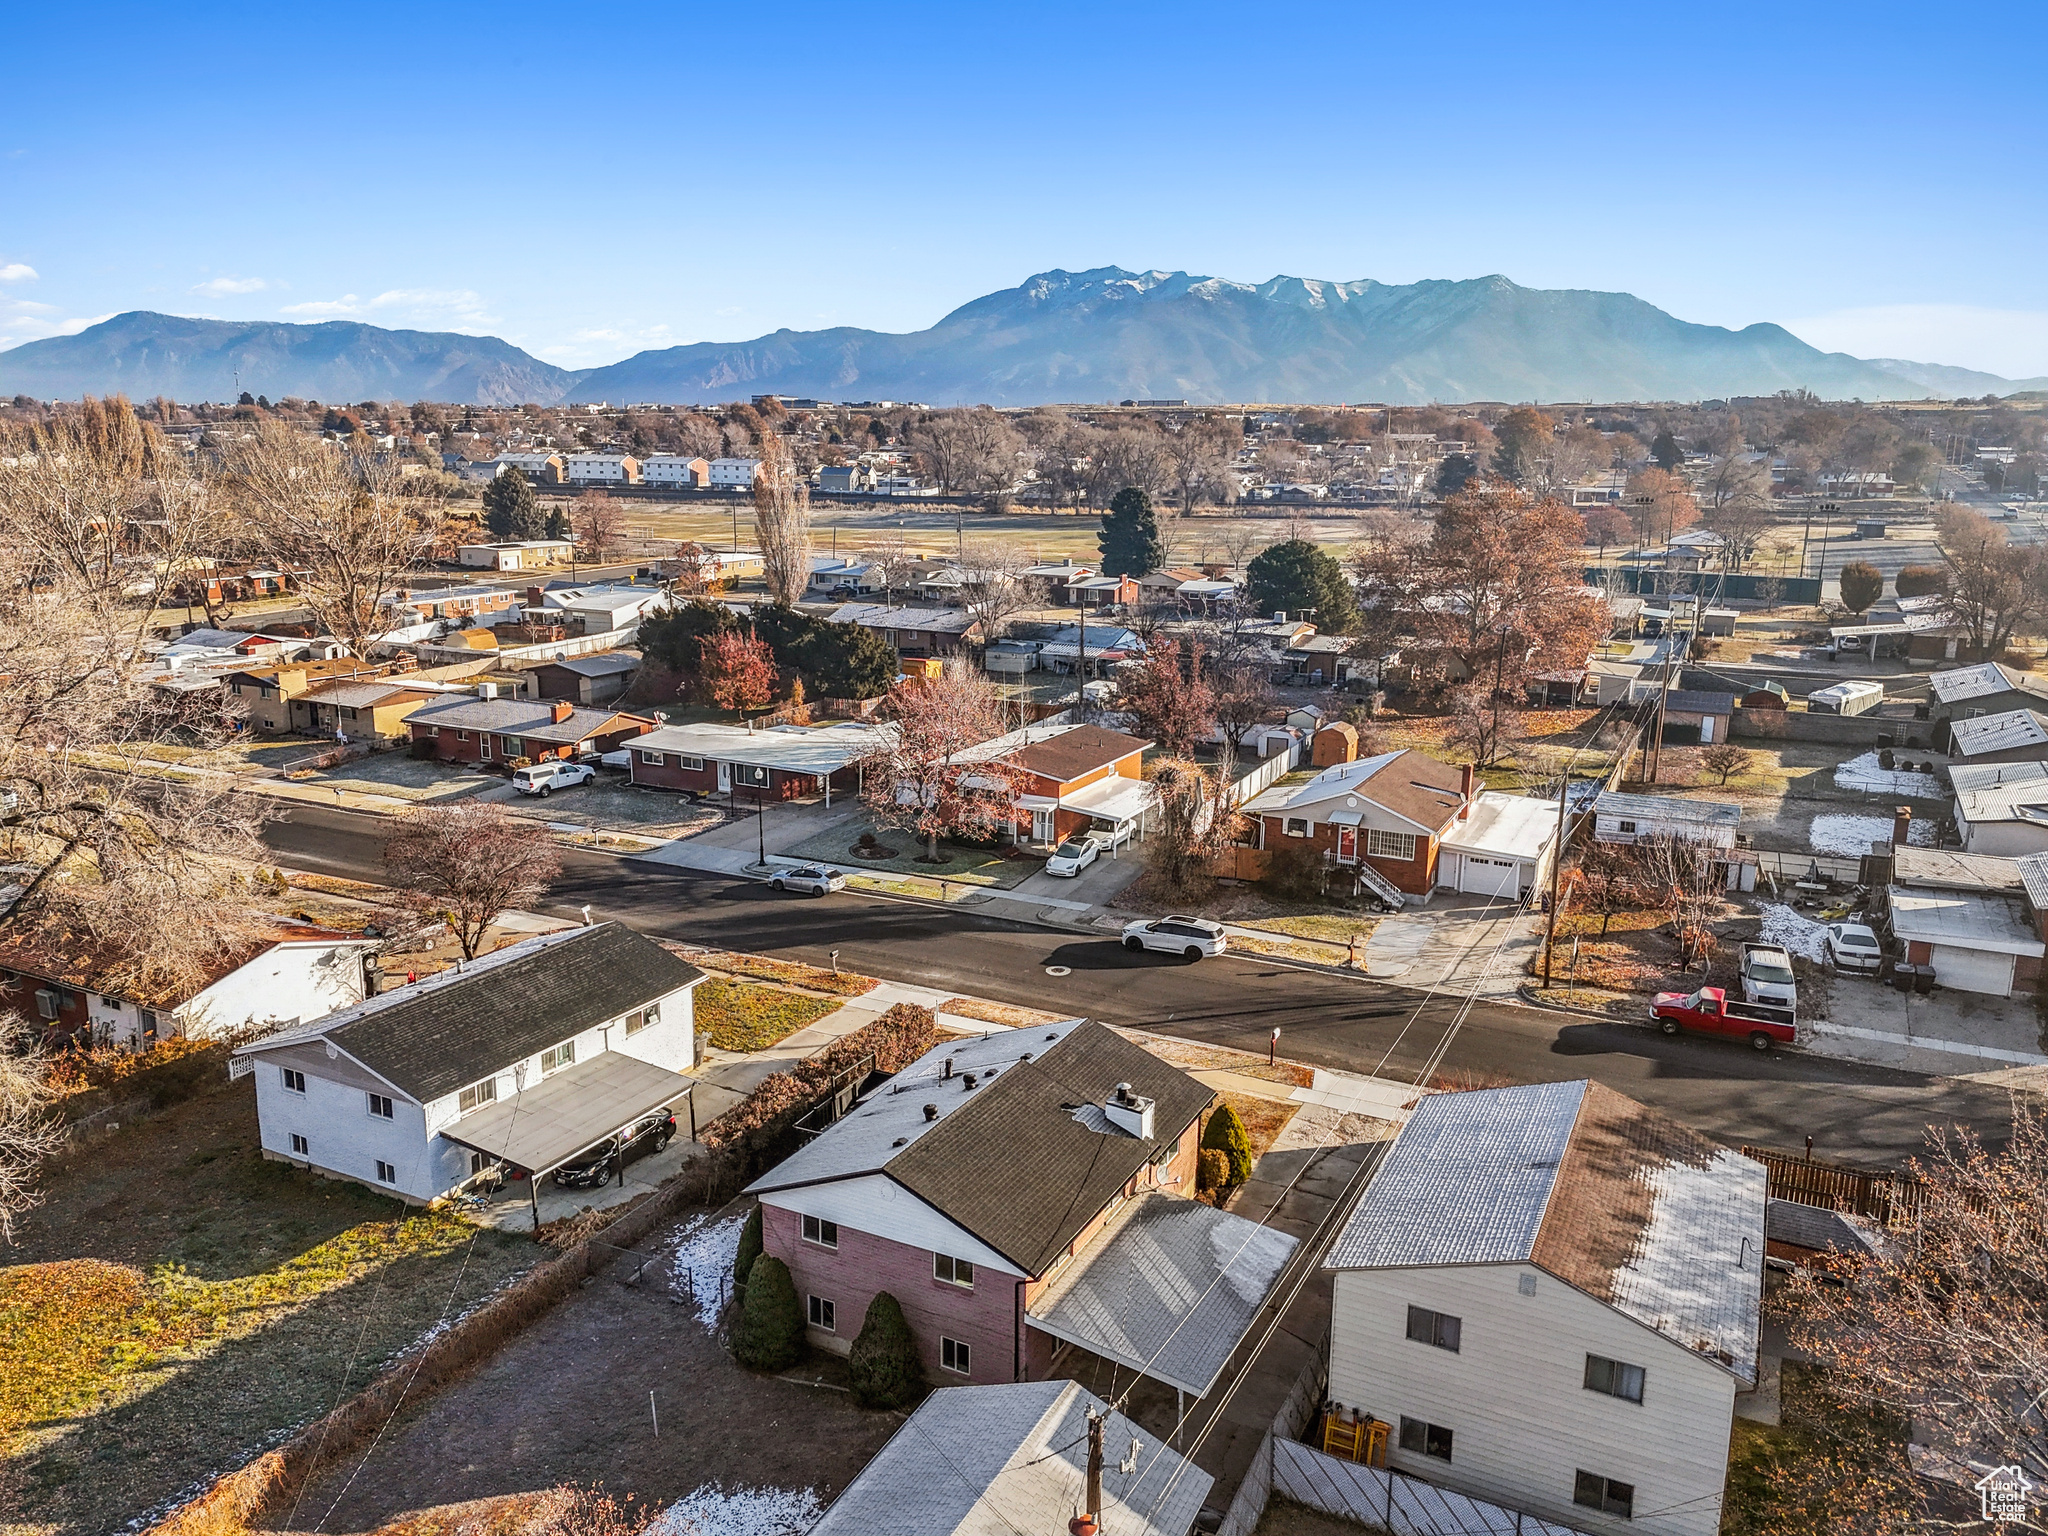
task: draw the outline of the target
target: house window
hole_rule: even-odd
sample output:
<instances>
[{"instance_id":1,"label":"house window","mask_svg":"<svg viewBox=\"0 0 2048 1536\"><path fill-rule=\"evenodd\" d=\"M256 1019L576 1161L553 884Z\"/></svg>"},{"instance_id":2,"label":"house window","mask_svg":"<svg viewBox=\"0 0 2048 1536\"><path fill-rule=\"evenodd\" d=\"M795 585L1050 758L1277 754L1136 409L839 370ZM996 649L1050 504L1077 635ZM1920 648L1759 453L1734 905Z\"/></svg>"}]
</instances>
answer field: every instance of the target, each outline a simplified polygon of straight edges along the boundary
<instances>
[{"instance_id":1,"label":"house window","mask_svg":"<svg viewBox=\"0 0 2048 1536\"><path fill-rule=\"evenodd\" d=\"M302 1094L306 1092L306 1080L303 1071L287 1068L281 1068L282 1087L287 1091Z\"/></svg>"},{"instance_id":2,"label":"house window","mask_svg":"<svg viewBox=\"0 0 2048 1536\"><path fill-rule=\"evenodd\" d=\"M836 1249L838 1245L838 1228L835 1222L808 1215L802 1217L802 1236L804 1240L827 1248Z\"/></svg>"},{"instance_id":3,"label":"house window","mask_svg":"<svg viewBox=\"0 0 2048 1536\"><path fill-rule=\"evenodd\" d=\"M1288 837L1306 837L1310 835L1310 822L1308 818L1294 817L1284 818L1283 833Z\"/></svg>"},{"instance_id":4,"label":"house window","mask_svg":"<svg viewBox=\"0 0 2048 1536\"><path fill-rule=\"evenodd\" d=\"M830 1300L811 1295L808 1299L808 1321L811 1326L827 1332L836 1331L834 1309L834 1303Z\"/></svg>"},{"instance_id":5,"label":"house window","mask_svg":"<svg viewBox=\"0 0 2048 1536\"><path fill-rule=\"evenodd\" d=\"M1640 1404L1643 1399L1645 1372L1643 1367L1588 1354L1586 1360L1583 1386L1586 1390L1598 1392Z\"/></svg>"},{"instance_id":6,"label":"house window","mask_svg":"<svg viewBox=\"0 0 2048 1536\"><path fill-rule=\"evenodd\" d=\"M630 1036L645 1028L660 1022L660 1007L658 1003L629 1014L625 1021L625 1033Z\"/></svg>"},{"instance_id":7,"label":"house window","mask_svg":"<svg viewBox=\"0 0 2048 1536\"><path fill-rule=\"evenodd\" d=\"M290 1138L290 1145L292 1153L303 1156L309 1154L309 1143L306 1137L297 1133L291 1133Z\"/></svg>"},{"instance_id":8,"label":"house window","mask_svg":"<svg viewBox=\"0 0 2048 1536\"><path fill-rule=\"evenodd\" d=\"M373 1116L389 1120L394 1118L393 1100L388 1096L372 1093L368 1093L368 1113Z\"/></svg>"},{"instance_id":9,"label":"house window","mask_svg":"<svg viewBox=\"0 0 2048 1536\"><path fill-rule=\"evenodd\" d=\"M1421 1342L1455 1353L1460 1351L1461 1318L1413 1306L1407 1308L1406 1337L1411 1340Z\"/></svg>"},{"instance_id":10,"label":"house window","mask_svg":"<svg viewBox=\"0 0 2048 1536\"><path fill-rule=\"evenodd\" d=\"M1634 1485L1582 1470L1575 1472L1574 1502L1579 1505L1632 1520Z\"/></svg>"},{"instance_id":11,"label":"house window","mask_svg":"<svg viewBox=\"0 0 2048 1536\"><path fill-rule=\"evenodd\" d=\"M376 1176L379 1182L387 1184L396 1184L396 1170L394 1165L386 1161L379 1159L376 1163Z\"/></svg>"},{"instance_id":12,"label":"house window","mask_svg":"<svg viewBox=\"0 0 2048 1536\"><path fill-rule=\"evenodd\" d=\"M1450 1429L1403 1416L1399 1425L1399 1445L1403 1451L1448 1461L1452 1460L1453 1433Z\"/></svg>"},{"instance_id":13,"label":"house window","mask_svg":"<svg viewBox=\"0 0 2048 1536\"><path fill-rule=\"evenodd\" d=\"M1617 832L1624 834L1635 834L1637 830L1637 823L1632 820L1622 820L1617 823Z\"/></svg>"},{"instance_id":14,"label":"house window","mask_svg":"<svg viewBox=\"0 0 2048 1536\"><path fill-rule=\"evenodd\" d=\"M458 1112L467 1114L485 1104L495 1102L497 1095L497 1080L492 1077L462 1089L458 1097Z\"/></svg>"},{"instance_id":15,"label":"house window","mask_svg":"<svg viewBox=\"0 0 2048 1536\"><path fill-rule=\"evenodd\" d=\"M1416 837L1412 834L1388 832L1377 829L1367 829L1366 851L1369 857L1378 857L1399 862L1411 862L1415 857Z\"/></svg>"},{"instance_id":16,"label":"house window","mask_svg":"<svg viewBox=\"0 0 2048 1536\"><path fill-rule=\"evenodd\" d=\"M974 1265L970 1262L935 1252L934 1257L934 1277L943 1282L971 1289L974 1284Z\"/></svg>"},{"instance_id":17,"label":"house window","mask_svg":"<svg viewBox=\"0 0 2048 1536\"><path fill-rule=\"evenodd\" d=\"M941 1338L941 1361L943 1369L964 1375L971 1374L971 1348L969 1344L949 1338Z\"/></svg>"},{"instance_id":18,"label":"house window","mask_svg":"<svg viewBox=\"0 0 2048 1536\"><path fill-rule=\"evenodd\" d=\"M541 1071L546 1074L573 1063L575 1059L574 1040L561 1044L544 1053L541 1058Z\"/></svg>"},{"instance_id":19,"label":"house window","mask_svg":"<svg viewBox=\"0 0 2048 1536\"><path fill-rule=\"evenodd\" d=\"M469 732L465 731L457 731L457 740L461 742L467 742L470 738ZM438 734L438 727L436 731Z\"/></svg>"},{"instance_id":20,"label":"house window","mask_svg":"<svg viewBox=\"0 0 2048 1536\"><path fill-rule=\"evenodd\" d=\"M658 766L664 763L664 754L657 751L640 750L639 756L640 762L646 765Z\"/></svg>"},{"instance_id":21,"label":"house window","mask_svg":"<svg viewBox=\"0 0 2048 1536\"><path fill-rule=\"evenodd\" d=\"M112 1010L119 1009L122 1005L118 998L102 996L101 1000L101 1005L105 1008Z\"/></svg>"}]
</instances>

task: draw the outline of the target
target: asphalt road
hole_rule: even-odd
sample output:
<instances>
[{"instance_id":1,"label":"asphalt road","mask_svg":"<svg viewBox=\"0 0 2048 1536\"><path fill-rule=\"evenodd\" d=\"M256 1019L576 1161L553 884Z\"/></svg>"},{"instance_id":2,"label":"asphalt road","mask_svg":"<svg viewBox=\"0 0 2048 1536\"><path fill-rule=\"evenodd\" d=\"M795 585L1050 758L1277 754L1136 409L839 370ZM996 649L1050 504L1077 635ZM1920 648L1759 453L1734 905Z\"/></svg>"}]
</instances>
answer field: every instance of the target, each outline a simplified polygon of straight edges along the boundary
<instances>
[{"instance_id":1,"label":"asphalt road","mask_svg":"<svg viewBox=\"0 0 2048 1536\"><path fill-rule=\"evenodd\" d=\"M2007 1096L1996 1088L1793 1053L1756 1054L1739 1042L1683 1037L1514 1006L1482 1004L1235 956L1196 962L1124 952L1112 934L1093 937L851 892L823 898L778 895L759 883L676 871L600 854L565 849L563 874L543 910L572 918L585 902L598 920L614 918L656 936L824 964L836 947L842 966L872 975L1262 1052L1277 1025L1284 1054L1315 1065L1413 1077L1449 1029L1457 1030L1440 1070L1477 1080L1544 1081L1591 1077L1727 1141L1799 1149L1811 1134L1816 1156L1883 1166L1922 1150L1928 1124L1957 1120L1999 1141L2010 1118ZM264 833L278 861L293 868L375 880L384 826L374 815L295 804ZM1070 975L1049 976L1047 966L1068 966Z\"/></svg>"}]
</instances>

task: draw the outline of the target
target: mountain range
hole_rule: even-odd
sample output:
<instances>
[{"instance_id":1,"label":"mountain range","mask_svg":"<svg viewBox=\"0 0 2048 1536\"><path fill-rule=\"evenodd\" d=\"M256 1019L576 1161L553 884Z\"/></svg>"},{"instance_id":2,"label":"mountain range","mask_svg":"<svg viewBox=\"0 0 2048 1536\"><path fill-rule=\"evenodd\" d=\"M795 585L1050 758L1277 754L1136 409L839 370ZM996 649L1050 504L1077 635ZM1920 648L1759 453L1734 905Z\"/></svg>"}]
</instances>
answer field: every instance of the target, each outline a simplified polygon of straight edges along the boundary
<instances>
[{"instance_id":1,"label":"mountain range","mask_svg":"<svg viewBox=\"0 0 2048 1536\"><path fill-rule=\"evenodd\" d=\"M1136 398L1223 402L1690 401L1803 388L1827 398L1883 399L1966 396L2048 387L2048 379L2010 380L1968 369L1819 351L1774 323L1731 329L1685 322L1628 293L1524 288L1501 276L1397 285L1279 277L1254 285L1181 273L1110 268L1049 272L962 305L926 330L896 334L846 327L651 350L593 370L561 370L496 337L384 329L358 323L231 322L130 311L69 336L32 341L0 353L0 394L59 398L121 390L133 398L233 399L238 391L330 401L401 398L498 405L591 402L703 403L753 394L1010 406Z\"/></svg>"}]
</instances>

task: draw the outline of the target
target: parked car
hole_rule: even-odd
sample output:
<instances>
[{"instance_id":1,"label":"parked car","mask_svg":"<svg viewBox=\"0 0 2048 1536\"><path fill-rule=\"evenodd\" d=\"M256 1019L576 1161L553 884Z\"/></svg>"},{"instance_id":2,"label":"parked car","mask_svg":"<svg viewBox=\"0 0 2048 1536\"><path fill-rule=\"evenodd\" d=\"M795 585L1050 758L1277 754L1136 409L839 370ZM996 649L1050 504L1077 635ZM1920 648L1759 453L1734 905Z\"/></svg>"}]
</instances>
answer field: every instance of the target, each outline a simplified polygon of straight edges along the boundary
<instances>
[{"instance_id":1,"label":"parked car","mask_svg":"<svg viewBox=\"0 0 2048 1536\"><path fill-rule=\"evenodd\" d=\"M664 1111L642 1118L633 1125L612 1135L554 1170L550 1179L559 1186L568 1188L601 1187L615 1177L625 1163L664 1149L677 1133L677 1121L672 1113Z\"/></svg>"},{"instance_id":2,"label":"parked car","mask_svg":"<svg viewBox=\"0 0 2048 1536\"><path fill-rule=\"evenodd\" d=\"M1224 954L1228 948L1222 924L1210 920L1182 915L1171 915L1157 920L1139 919L1127 924L1122 931L1122 945L1129 950L1152 950L1183 955L1190 959Z\"/></svg>"},{"instance_id":3,"label":"parked car","mask_svg":"<svg viewBox=\"0 0 2048 1536\"><path fill-rule=\"evenodd\" d=\"M1728 999L1723 988L1708 986L1689 994L1670 992L1656 994L1650 1009L1650 1017L1665 1034L1677 1034L1681 1029L1747 1038L1754 1049L1767 1052L1774 1042L1793 1043L1796 1039L1796 1020L1793 1008L1765 1003L1749 1003Z\"/></svg>"},{"instance_id":4,"label":"parked car","mask_svg":"<svg viewBox=\"0 0 2048 1536\"><path fill-rule=\"evenodd\" d=\"M1884 958L1881 944L1873 930L1863 923L1843 921L1828 925L1825 931L1824 943L1828 957L1838 971L1876 973L1881 970Z\"/></svg>"},{"instance_id":5,"label":"parked car","mask_svg":"<svg viewBox=\"0 0 2048 1536\"><path fill-rule=\"evenodd\" d=\"M1047 874L1055 876L1074 877L1100 857L1105 844L1092 833L1063 842L1048 859L1045 868Z\"/></svg>"},{"instance_id":6,"label":"parked car","mask_svg":"<svg viewBox=\"0 0 2048 1536\"><path fill-rule=\"evenodd\" d=\"M516 769L511 777L513 785L520 793L545 797L555 788L563 788L588 783L596 777L596 769L587 763L552 760Z\"/></svg>"},{"instance_id":7,"label":"parked car","mask_svg":"<svg viewBox=\"0 0 2048 1536\"><path fill-rule=\"evenodd\" d=\"M817 896L845 889L848 880L844 872L825 866L812 865L779 870L770 880L771 887L776 890L807 891Z\"/></svg>"},{"instance_id":8,"label":"parked car","mask_svg":"<svg viewBox=\"0 0 2048 1536\"><path fill-rule=\"evenodd\" d=\"M1744 998L1750 1002L1767 1002L1788 1006L1797 1006L1797 986L1789 952L1781 946L1773 944L1751 943L1742 945L1739 954L1739 970Z\"/></svg>"},{"instance_id":9,"label":"parked car","mask_svg":"<svg viewBox=\"0 0 2048 1536\"><path fill-rule=\"evenodd\" d=\"M605 768L626 771L630 770L632 753L630 749L624 748L600 754L598 763Z\"/></svg>"}]
</instances>

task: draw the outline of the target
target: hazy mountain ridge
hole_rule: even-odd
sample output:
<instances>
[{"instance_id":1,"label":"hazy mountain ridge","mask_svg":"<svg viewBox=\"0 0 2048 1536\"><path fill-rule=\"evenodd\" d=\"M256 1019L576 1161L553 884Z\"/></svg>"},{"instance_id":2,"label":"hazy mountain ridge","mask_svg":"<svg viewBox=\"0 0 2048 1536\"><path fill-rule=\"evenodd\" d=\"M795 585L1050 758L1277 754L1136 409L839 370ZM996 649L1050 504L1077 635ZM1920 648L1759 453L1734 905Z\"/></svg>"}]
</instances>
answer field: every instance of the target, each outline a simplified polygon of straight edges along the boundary
<instances>
[{"instance_id":1,"label":"hazy mountain ridge","mask_svg":"<svg viewBox=\"0 0 2048 1536\"><path fill-rule=\"evenodd\" d=\"M1138 398L1185 398L1195 401L1423 402L1705 399L1804 388L1831 399L1972 395L2029 387L1972 370L1819 351L1773 323L1734 330L1685 322L1625 292L1525 289L1501 276L1396 284L1276 277L1257 285L1178 272L1105 267L1077 273L1055 270L965 303L926 330L900 334L845 327L650 350L594 370L562 370L494 337L383 329L358 323L224 322L133 311L71 336L34 341L0 354L0 393L59 397L121 389L133 397L232 398L235 390L323 399L426 398L496 404L608 401L705 402L754 393L1011 405Z\"/></svg>"}]
</instances>

